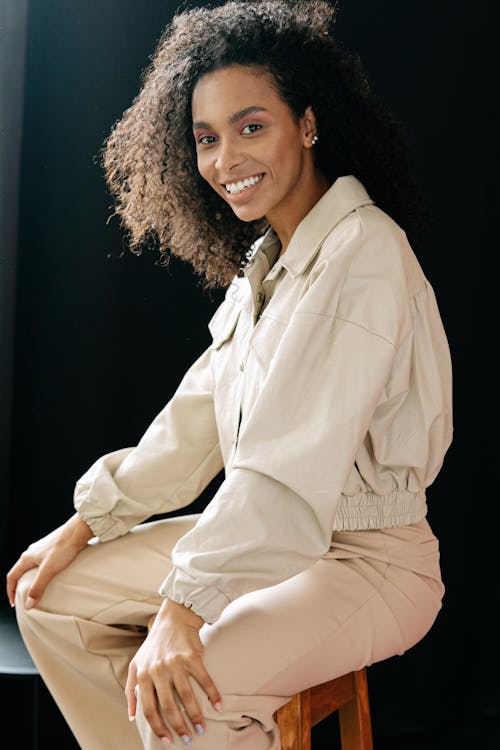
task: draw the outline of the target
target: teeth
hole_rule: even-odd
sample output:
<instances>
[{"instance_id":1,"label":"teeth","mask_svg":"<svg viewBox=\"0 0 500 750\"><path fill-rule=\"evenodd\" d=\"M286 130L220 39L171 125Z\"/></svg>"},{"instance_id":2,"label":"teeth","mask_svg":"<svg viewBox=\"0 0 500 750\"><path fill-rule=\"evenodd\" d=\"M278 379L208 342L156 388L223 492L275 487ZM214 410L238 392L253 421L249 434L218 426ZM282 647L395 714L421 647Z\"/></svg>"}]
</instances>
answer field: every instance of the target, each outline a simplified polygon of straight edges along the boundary
<instances>
[{"instance_id":1,"label":"teeth","mask_svg":"<svg viewBox=\"0 0 500 750\"><path fill-rule=\"evenodd\" d=\"M225 185L227 191L234 195L238 194L245 189L254 185L259 182L263 178L263 174L248 178L246 178L242 181L237 182L228 184Z\"/></svg>"}]
</instances>

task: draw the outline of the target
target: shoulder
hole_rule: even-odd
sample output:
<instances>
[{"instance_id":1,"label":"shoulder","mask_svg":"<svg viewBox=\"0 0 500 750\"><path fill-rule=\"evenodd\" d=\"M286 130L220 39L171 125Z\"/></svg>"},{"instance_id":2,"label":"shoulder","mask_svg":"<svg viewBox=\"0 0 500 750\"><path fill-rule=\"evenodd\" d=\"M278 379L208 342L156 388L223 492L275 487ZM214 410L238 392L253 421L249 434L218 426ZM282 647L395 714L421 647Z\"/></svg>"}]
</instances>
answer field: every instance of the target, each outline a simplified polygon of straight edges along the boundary
<instances>
[{"instance_id":1,"label":"shoulder","mask_svg":"<svg viewBox=\"0 0 500 750\"><path fill-rule=\"evenodd\" d=\"M423 286L425 280L424 273L404 231L391 216L374 204L368 204L355 209L338 224L325 238L319 260L338 262L343 256L348 264L347 274L370 273L373 277L392 279L396 283L405 283L410 297Z\"/></svg>"},{"instance_id":2,"label":"shoulder","mask_svg":"<svg viewBox=\"0 0 500 750\"><path fill-rule=\"evenodd\" d=\"M342 284L336 308L336 317L362 326L397 346L411 327L410 300L425 284L425 277L404 230L386 213L372 203L356 208L325 238L321 254L324 272L328 269L333 276L338 273L339 265L343 265Z\"/></svg>"},{"instance_id":3,"label":"shoulder","mask_svg":"<svg viewBox=\"0 0 500 750\"><path fill-rule=\"evenodd\" d=\"M403 228L390 216L376 205L367 205L356 210L360 226L360 247L357 259L360 264L364 263L373 265L378 272L390 276L396 274L405 286L409 297L411 297L420 290L425 283L424 273Z\"/></svg>"}]
</instances>

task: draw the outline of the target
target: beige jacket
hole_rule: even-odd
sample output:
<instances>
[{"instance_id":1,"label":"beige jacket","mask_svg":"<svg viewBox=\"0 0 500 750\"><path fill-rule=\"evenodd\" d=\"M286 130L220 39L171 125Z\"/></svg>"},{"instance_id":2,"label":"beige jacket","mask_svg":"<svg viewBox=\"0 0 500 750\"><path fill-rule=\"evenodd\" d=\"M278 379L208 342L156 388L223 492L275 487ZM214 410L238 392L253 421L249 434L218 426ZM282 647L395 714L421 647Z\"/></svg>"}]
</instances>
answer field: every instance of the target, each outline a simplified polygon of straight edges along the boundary
<instances>
[{"instance_id":1,"label":"beige jacket","mask_svg":"<svg viewBox=\"0 0 500 750\"><path fill-rule=\"evenodd\" d=\"M103 455L75 484L74 506L103 542L120 535L150 516L183 507L193 501L224 466L226 476L193 530L180 539L172 555L174 567L159 592L190 607L210 623L215 622L227 603L247 592L276 584L309 567L329 549L333 529L363 529L405 525L419 521L427 512L425 489L435 480L452 440L452 371L449 347L433 290L400 227L372 201L361 183L352 175L340 177L301 222L285 252L278 258L280 245L272 229L255 244L243 276L235 276L208 326L214 340L188 370L174 395L154 420L137 445Z\"/></svg>"}]
</instances>

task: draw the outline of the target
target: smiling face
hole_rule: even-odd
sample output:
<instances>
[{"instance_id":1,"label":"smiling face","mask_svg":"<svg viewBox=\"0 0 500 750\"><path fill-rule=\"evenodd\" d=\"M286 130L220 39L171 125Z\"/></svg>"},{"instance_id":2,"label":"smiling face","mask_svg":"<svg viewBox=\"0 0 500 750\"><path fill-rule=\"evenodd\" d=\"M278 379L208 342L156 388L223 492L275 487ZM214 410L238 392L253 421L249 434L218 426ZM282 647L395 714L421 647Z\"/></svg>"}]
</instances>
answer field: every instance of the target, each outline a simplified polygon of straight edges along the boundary
<instances>
[{"instance_id":1,"label":"smiling face","mask_svg":"<svg viewBox=\"0 0 500 750\"><path fill-rule=\"evenodd\" d=\"M265 217L275 229L285 235L290 233L329 186L315 168L312 152L312 140L317 130L314 115L309 106L301 119L297 120L288 105L276 92L269 74L252 68L233 66L204 75L196 84L192 98L193 131L196 144L198 169L201 175L220 196L226 201L241 220L250 221Z\"/></svg>"}]
</instances>

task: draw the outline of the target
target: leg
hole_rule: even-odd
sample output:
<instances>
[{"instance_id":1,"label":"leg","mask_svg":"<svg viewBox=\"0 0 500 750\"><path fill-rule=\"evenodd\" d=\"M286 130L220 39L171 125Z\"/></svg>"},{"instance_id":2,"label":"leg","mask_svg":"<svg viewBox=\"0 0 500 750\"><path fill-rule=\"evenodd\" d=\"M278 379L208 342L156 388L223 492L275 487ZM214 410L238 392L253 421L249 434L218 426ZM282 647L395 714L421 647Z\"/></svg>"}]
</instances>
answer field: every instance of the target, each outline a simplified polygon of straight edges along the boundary
<instances>
[{"instance_id":1,"label":"leg","mask_svg":"<svg viewBox=\"0 0 500 750\"><path fill-rule=\"evenodd\" d=\"M282 750L311 750L311 710L310 695L311 691L308 689L300 693L295 694L292 698L279 712L277 718L277 722L279 729Z\"/></svg>"},{"instance_id":2,"label":"leg","mask_svg":"<svg viewBox=\"0 0 500 750\"><path fill-rule=\"evenodd\" d=\"M177 540L195 524L198 515L194 514L138 526L128 534L105 544L91 544L83 550L68 568L51 581L37 607L27 612L24 608L25 595L35 571L29 571L20 580L16 597L16 610L19 626L27 646L44 680L82 748L86 750L111 750L117 747L142 749L142 743L135 726L128 721L124 688L129 662L144 638L148 619L158 608L162 600L158 593L161 582L171 568L170 553Z\"/></svg>"},{"instance_id":3,"label":"leg","mask_svg":"<svg viewBox=\"0 0 500 750\"><path fill-rule=\"evenodd\" d=\"M311 750L311 728L327 716L338 706L338 713L342 750L373 750L371 721L366 670L364 668L301 692L293 696L290 702L280 709L277 716L277 722L280 730L282 750ZM338 703L332 706L333 695Z\"/></svg>"},{"instance_id":4,"label":"leg","mask_svg":"<svg viewBox=\"0 0 500 750\"><path fill-rule=\"evenodd\" d=\"M371 720L366 670L363 670L353 673L355 695L352 701L339 708L339 719L342 750L373 750Z\"/></svg>"},{"instance_id":5,"label":"leg","mask_svg":"<svg viewBox=\"0 0 500 750\"><path fill-rule=\"evenodd\" d=\"M348 532L335 532L333 549L310 568L275 586L246 594L228 605L216 624L203 626L199 634L205 646L204 661L223 697L221 714L212 709L207 697L193 679L192 685L207 722L207 736L193 738L192 750L280 750L280 735L272 714L295 693L407 650L427 633L439 612L444 589L440 577L438 543L425 520L418 524L392 529ZM152 733L142 714L139 701L137 722L146 750L163 750L163 745ZM184 747L180 739L174 734L174 747Z\"/></svg>"}]
</instances>

